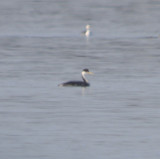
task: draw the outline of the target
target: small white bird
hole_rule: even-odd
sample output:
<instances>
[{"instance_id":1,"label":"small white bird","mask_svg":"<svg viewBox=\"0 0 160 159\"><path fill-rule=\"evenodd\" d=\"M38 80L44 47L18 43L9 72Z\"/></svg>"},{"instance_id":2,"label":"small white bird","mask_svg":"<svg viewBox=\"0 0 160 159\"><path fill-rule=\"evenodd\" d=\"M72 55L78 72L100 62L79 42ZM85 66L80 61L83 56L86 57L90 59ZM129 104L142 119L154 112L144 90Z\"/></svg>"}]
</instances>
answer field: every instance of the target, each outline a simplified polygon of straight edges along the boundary
<instances>
[{"instance_id":1,"label":"small white bird","mask_svg":"<svg viewBox=\"0 0 160 159\"><path fill-rule=\"evenodd\" d=\"M89 37L91 33L90 29L90 25L86 25L86 30L82 32L87 38Z\"/></svg>"}]
</instances>

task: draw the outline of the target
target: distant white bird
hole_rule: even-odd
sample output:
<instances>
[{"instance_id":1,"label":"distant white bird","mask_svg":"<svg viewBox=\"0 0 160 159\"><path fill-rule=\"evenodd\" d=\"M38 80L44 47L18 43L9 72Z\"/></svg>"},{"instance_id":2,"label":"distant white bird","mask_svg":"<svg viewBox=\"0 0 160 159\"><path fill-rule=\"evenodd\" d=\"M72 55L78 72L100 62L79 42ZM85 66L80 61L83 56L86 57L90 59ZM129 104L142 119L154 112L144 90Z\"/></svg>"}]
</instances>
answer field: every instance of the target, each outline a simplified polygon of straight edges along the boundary
<instances>
[{"instance_id":1,"label":"distant white bird","mask_svg":"<svg viewBox=\"0 0 160 159\"><path fill-rule=\"evenodd\" d=\"M91 33L90 29L90 25L86 25L86 30L82 32L87 38L89 37Z\"/></svg>"}]
</instances>

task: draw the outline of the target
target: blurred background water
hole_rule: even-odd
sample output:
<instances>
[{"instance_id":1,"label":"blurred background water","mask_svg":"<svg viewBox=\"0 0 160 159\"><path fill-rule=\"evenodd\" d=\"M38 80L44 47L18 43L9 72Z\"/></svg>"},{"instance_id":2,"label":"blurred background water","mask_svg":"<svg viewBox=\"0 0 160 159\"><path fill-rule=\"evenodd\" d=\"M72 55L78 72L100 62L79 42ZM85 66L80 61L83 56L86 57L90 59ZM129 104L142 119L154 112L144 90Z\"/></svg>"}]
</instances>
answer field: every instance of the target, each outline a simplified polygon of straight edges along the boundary
<instances>
[{"instance_id":1,"label":"blurred background water","mask_svg":"<svg viewBox=\"0 0 160 159\"><path fill-rule=\"evenodd\" d=\"M101 0L97 1L83 0L79 1L75 0L48 0L44 1L40 0L2 0L0 3L0 156L4 159L55 159L73 159L98 159L144 159L160 159L160 153L159 149L160 145L160 74L160 41L159 37L160 33L160 1L156 0ZM94 74L94 76L86 76L92 85L88 88L61 88L56 85L69 80L81 80L81 70L88 67ZM91 24L92 35L88 40L80 34L85 28L85 24Z\"/></svg>"}]
</instances>

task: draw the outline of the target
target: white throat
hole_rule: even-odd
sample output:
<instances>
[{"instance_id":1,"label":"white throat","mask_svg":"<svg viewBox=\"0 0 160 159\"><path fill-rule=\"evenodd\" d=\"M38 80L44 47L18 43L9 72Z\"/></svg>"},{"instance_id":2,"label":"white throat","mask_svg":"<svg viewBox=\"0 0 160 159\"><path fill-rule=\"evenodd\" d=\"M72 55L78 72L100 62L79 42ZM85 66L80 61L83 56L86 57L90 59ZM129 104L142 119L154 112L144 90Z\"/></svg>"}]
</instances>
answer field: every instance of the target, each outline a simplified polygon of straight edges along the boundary
<instances>
[{"instance_id":1,"label":"white throat","mask_svg":"<svg viewBox=\"0 0 160 159\"><path fill-rule=\"evenodd\" d=\"M85 77L86 72L85 71L82 71L81 75L82 73L82 78L84 81L88 83L88 81Z\"/></svg>"}]
</instances>

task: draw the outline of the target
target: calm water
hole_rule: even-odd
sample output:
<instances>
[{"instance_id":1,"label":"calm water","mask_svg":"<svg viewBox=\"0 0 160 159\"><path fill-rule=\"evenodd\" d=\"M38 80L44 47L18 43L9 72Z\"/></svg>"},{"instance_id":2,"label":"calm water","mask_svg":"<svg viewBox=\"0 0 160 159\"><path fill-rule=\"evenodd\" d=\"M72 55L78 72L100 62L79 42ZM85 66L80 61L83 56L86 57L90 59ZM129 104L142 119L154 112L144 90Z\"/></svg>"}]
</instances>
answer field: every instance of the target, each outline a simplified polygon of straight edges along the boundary
<instances>
[{"instance_id":1,"label":"calm water","mask_svg":"<svg viewBox=\"0 0 160 159\"><path fill-rule=\"evenodd\" d=\"M151 0L120 0L122 1L104 0L95 1L83 0L79 1L71 0L66 1L52 0L45 1L39 0L8 0L4 1L0 1L0 112L0 157L5 159L99 159L160 159L160 148L160 88L160 40L158 36L160 35L160 2ZM70 80L80 80L81 76L80 73L83 68L89 68L94 74L94 76L86 76L91 85L89 88L61 88L57 86L59 83ZM88 41L80 34L87 23L91 24L92 30L92 36Z\"/></svg>"}]
</instances>

